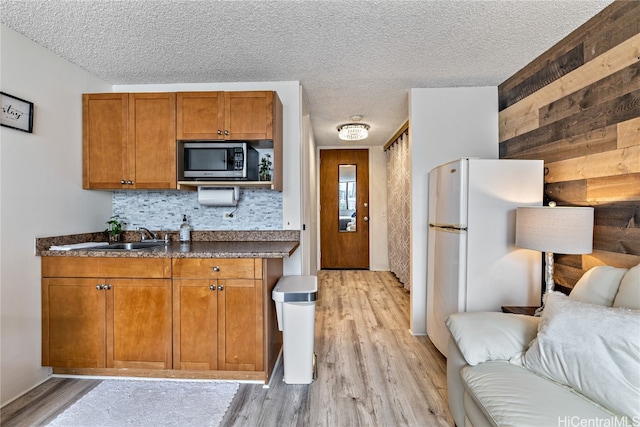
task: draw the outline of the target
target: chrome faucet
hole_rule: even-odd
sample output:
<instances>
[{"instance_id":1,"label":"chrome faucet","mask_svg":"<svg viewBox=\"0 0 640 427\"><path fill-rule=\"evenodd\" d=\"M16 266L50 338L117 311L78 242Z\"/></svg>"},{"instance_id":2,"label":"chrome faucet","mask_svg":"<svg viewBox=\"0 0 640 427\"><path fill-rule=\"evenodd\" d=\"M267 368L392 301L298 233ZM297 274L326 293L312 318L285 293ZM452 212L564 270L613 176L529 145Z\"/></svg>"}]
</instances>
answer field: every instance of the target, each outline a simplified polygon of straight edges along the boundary
<instances>
[{"instance_id":1,"label":"chrome faucet","mask_svg":"<svg viewBox=\"0 0 640 427\"><path fill-rule=\"evenodd\" d=\"M148 229L144 227L138 227L138 229L141 233L141 241L145 240L145 231L151 236L152 240L157 241L158 239L157 235L152 232Z\"/></svg>"}]
</instances>

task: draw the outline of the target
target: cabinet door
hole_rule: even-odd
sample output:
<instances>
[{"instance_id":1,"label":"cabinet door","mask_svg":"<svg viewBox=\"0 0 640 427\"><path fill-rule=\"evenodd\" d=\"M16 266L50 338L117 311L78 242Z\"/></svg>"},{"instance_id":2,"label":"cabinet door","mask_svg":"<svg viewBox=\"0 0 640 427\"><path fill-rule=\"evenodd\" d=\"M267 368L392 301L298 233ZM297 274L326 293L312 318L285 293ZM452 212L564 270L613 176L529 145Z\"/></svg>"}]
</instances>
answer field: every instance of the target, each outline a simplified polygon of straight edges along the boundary
<instances>
[{"instance_id":1,"label":"cabinet door","mask_svg":"<svg viewBox=\"0 0 640 427\"><path fill-rule=\"evenodd\" d=\"M222 280L218 281L218 364L220 370L247 371L263 371L263 320L261 306L261 294L255 280Z\"/></svg>"},{"instance_id":2,"label":"cabinet door","mask_svg":"<svg viewBox=\"0 0 640 427\"><path fill-rule=\"evenodd\" d=\"M217 321L218 312L217 305L216 280L202 280L174 279L173 284L173 365L174 369L197 370L218 370L217 343L218 328Z\"/></svg>"},{"instance_id":3,"label":"cabinet door","mask_svg":"<svg viewBox=\"0 0 640 427\"><path fill-rule=\"evenodd\" d=\"M177 94L177 140L199 140L204 139L211 140L224 139L224 92L181 92Z\"/></svg>"},{"instance_id":4,"label":"cabinet door","mask_svg":"<svg viewBox=\"0 0 640 427\"><path fill-rule=\"evenodd\" d=\"M105 368L105 292L96 288L98 280L83 278L53 278L42 280L42 366L84 368Z\"/></svg>"},{"instance_id":5,"label":"cabinet door","mask_svg":"<svg viewBox=\"0 0 640 427\"><path fill-rule=\"evenodd\" d=\"M133 188L142 189L177 189L176 176L176 100L175 93L137 93L129 95L129 142L130 178L133 182Z\"/></svg>"},{"instance_id":6,"label":"cabinet door","mask_svg":"<svg viewBox=\"0 0 640 427\"><path fill-rule=\"evenodd\" d=\"M262 91L258 92L225 92L225 132L229 132L224 138L231 140L269 140L273 139L273 92L269 91Z\"/></svg>"},{"instance_id":7,"label":"cabinet door","mask_svg":"<svg viewBox=\"0 0 640 427\"><path fill-rule=\"evenodd\" d=\"M128 160L128 95L121 93L110 93L106 94L83 94L83 189L119 189L123 188L122 180L127 180L129 167Z\"/></svg>"},{"instance_id":8,"label":"cabinet door","mask_svg":"<svg viewBox=\"0 0 640 427\"><path fill-rule=\"evenodd\" d=\"M107 283L112 287L106 292L107 298L107 368L117 368L170 369L172 365L171 308L171 279L108 279Z\"/></svg>"}]
</instances>

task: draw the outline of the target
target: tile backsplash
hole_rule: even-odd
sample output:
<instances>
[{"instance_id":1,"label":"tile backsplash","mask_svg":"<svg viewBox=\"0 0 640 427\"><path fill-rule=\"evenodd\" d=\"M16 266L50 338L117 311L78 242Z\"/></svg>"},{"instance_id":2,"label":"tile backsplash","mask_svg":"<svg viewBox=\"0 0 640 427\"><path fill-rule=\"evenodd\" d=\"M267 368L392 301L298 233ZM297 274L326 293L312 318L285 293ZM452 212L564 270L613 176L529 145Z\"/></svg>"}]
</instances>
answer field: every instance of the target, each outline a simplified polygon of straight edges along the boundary
<instances>
[{"instance_id":1,"label":"tile backsplash","mask_svg":"<svg viewBox=\"0 0 640 427\"><path fill-rule=\"evenodd\" d=\"M188 219L194 230L281 230L283 226L282 193L266 189L240 188L240 198L237 207L212 207L200 205L197 200L197 191L146 191L142 190L122 191L114 191L112 200L113 215L117 215L125 223L124 230L135 230L139 227L145 227L154 230L178 230L182 220L182 215L186 214ZM234 219L225 219L224 215L235 210Z\"/></svg>"}]
</instances>

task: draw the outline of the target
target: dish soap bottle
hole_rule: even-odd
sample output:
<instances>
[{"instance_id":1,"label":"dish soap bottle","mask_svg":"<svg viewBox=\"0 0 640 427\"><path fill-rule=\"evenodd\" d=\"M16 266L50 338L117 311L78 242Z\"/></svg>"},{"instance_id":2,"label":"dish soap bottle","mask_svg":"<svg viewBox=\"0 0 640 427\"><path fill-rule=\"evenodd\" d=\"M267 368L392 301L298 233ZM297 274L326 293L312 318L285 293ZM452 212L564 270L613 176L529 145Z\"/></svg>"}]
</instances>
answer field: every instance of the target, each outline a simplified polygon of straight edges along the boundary
<instances>
[{"instance_id":1,"label":"dish soap bottle","mask_svg":"<svg viewBox=\"0 0 640 427\"><path fill-rule=\"evenodd\" d=\"M183 217L182 223L180 227L179 234L179 240L182 242L189 242L191 239L191 232L192 228L191 226L188 222L186 214L184 214Z\"/></svg>"}]
</instances>

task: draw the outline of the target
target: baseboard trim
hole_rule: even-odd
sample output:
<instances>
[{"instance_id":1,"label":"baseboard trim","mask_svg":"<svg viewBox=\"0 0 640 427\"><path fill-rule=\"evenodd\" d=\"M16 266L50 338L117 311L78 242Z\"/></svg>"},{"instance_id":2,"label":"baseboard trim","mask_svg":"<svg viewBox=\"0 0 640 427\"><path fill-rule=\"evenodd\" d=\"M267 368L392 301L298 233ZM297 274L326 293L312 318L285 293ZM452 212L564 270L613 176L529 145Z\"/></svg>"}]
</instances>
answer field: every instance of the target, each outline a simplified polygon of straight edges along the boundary
<instances>
[{"instance_id":1,"label":"baseboard trim","mask_svg":"<svg viewBox=\"0 0 640 427\"><path fill-rule=\"evenodd\" d=\"M1 405L0 404L0 409L3 408L9 404L20 398L39 386L46 382L48 380L53 376L50 369L49 368L49 372L47 376L43 379L38 382L34 385L22 392L17 395Z\"/></svg>"}]
</instances>

